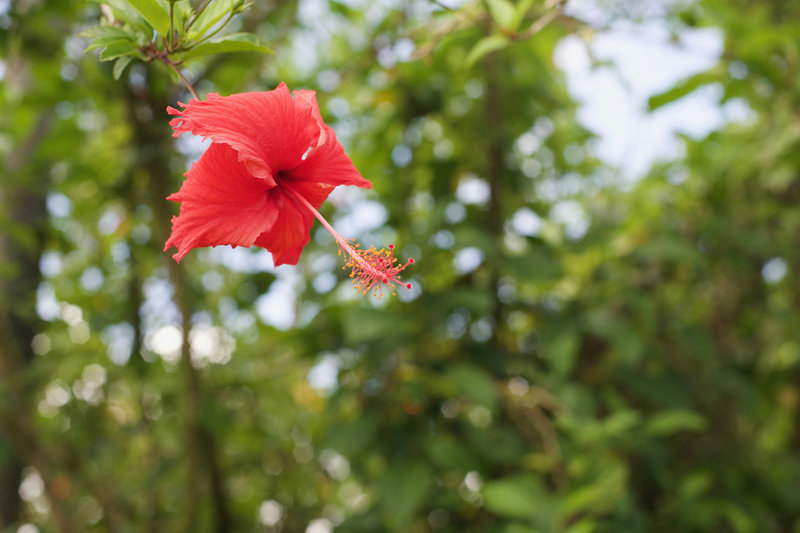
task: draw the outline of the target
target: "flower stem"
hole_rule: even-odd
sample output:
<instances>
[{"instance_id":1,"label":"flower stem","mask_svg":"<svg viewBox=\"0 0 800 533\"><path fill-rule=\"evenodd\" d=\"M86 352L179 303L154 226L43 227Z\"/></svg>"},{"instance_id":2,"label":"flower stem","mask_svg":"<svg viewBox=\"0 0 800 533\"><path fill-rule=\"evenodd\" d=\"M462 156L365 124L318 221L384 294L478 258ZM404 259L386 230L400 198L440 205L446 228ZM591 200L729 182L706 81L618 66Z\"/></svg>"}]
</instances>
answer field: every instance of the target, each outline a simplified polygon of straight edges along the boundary
<instances>
[{"instance_id":1,"label":"flower stem","mask_svg":"<svg viewBox=\"0 0 800 533\"><path fill-rule=\"evenodd\" d=\"M190 91L193 95L196 100L201 100L200 96L192 85L175 64L166 58L164 58L164 62L175 72Z\"/></svg>"}]
</instances>

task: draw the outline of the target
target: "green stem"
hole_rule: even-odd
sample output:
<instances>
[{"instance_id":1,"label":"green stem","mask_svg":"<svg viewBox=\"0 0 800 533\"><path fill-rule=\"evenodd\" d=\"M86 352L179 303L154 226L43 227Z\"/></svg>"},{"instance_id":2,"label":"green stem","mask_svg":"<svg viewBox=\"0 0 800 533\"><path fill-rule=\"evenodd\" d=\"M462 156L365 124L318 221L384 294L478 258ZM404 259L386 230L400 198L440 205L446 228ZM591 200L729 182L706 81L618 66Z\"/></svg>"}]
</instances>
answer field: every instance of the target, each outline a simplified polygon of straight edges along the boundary
<instances>
[{"instance_id":1,"label":"green stem","mask_svg":"<svg viewBox=\"0 0 800 533\"><path fill-rule=\"evenodd\" d=\"M182 49L184 52L190 50L196 46L203 43L207 41L213 37L223 29L231 20L235 13L231 12L226 19L215 31L193 44Z\"/></svg>"},{"instance_id":2,"label":"green stem","mask_svg":"<svg viewBox=\"0 0 800 533\"><path fill-rule=\"evenodd\" d=\"M175 0L170 0L170 20L168 42L168 53L172 53L173 47L174 23L174 4Z\"/></svg>"},{"instance_id":3,"label":"green stem","mask_svg":"<svg viewBox=\"0 0 800 533\"><path fill-rule=\"evenodd\" d=\"M163 58L164 63L170 67L179 77L184 84L191 92L195 99L201 100L199 95L193 86L183 74L176 66L175 64L170 61L166 58Z\"/></svg>"},{"instance_id":4,"label":"green stem","mask_svg":"<svg viewBox=\"0 0 800 533\"><path fill-rule=\"evenodd\" d=\"M194 16L185 28L187 32L205 9L213 0L206 0L198 9Z\"/></svg>"}]
</instances>

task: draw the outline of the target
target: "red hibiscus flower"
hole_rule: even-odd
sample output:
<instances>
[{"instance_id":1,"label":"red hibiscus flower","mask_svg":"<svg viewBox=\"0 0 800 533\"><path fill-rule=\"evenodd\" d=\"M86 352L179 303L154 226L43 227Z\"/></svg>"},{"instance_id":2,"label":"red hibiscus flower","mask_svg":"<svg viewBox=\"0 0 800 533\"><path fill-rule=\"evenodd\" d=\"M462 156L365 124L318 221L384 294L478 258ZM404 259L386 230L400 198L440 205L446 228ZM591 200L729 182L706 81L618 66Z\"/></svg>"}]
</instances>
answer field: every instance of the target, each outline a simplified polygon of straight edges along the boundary
<instances>
[{"instance_id":1,"label":"red hibiscus flower","mask_svg":"<svg viewBox=\"0 0 800 533\"><path fill-rule=\"evenodd\" d=\"M317 210L336 185L349 185L370 188L371 184L358 173L331 128L322 121L314 91L300 90L291 93L282 82L274 91L237 94L225 97L212 93L205 102L192 99L181 111L168 106L168 113L177 117L170 121L175 137L186 131L210 138L213 142L197 163L192 165L179 191L167 199L181 203L180 214L172 219L172 233L165 245L165 250L176 245L175 261L180 261L192 248L221 245L264 247L272 253L275 265L296 264L303 249L310 239L310 229L315 217L334 236L341 251L345 253L354 283L361 292L380 291L382 285L406 284L399 281L398 274L414 260L399 266L391 250L362 249L335 232Z\"/></svg>"}]
</instances>

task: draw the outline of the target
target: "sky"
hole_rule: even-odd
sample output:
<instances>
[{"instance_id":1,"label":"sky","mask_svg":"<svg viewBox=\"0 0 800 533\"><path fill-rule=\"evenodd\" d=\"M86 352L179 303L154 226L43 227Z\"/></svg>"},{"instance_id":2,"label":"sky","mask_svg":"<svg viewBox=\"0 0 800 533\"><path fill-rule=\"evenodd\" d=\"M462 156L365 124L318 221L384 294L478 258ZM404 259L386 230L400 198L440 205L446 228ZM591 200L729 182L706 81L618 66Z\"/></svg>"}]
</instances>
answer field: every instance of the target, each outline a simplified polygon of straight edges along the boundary
<instances>
[{"instance_id":1,"label":"sky","mask_svg":"<svg viewBox=\"0 0 800 533\"><path fill-rule=\"evenodd\" d=\"M596 156L619 169L623 180L632 183L642 176L654 160L675 158L681 155L681 144L675 134L683 133L695 138L703 137L729 120L746 120L748 113L747 105L733 100L720 108L721 87L713 85L702 88L675 102L651 112L646 105L650 97L665 91L681 80L709 69L716 64L722 51L723 35L715 27L682 31L677 41L673 40L664 18L654 18L643 23L609 22L607 28L585 39L576 34L563 38L556 49L554 61L565 72L570 93L581 105L577 116L582 124L597 135ZM597 0L570 0L567 13L579 19L605 26ZM608 66L592 67L591 56Z\"/></svg>"}]
</instances>

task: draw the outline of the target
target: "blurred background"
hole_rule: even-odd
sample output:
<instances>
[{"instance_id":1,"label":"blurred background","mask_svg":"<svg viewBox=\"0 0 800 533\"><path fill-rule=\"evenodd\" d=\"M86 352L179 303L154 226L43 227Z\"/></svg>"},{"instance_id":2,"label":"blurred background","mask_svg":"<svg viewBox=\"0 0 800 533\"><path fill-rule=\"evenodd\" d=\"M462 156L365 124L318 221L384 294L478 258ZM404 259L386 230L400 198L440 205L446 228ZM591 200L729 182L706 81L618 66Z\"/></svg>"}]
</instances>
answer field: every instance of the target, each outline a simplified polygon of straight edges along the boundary
<instances>
[{"instance_id":1,"label":"blurred background","mask_svg":"<svg viewBox=\"0 0 800 533\"><path fill-rule=\"evenodd\" d=\"M216 55L187 72L201 94L269 90L280 83L317 90L321 110L373 190L338 189L322 208L339 232L366 245L396 244L399 257L416 259L407 276L414 288L380 300L353 291L328 232L316 225L298 265L275 268L266 250L218 248L192 251L178 267L161 251L177 206L165 200L206 145L188 135L172 139L165 107L190 96L157 66L134 62L117 82L78 34L100 20L100 5L79 0L0 0L0 529L4 532L151 531L591 533L596 532L800 532L800 294L797 289L800 182L800 2L793 0L699 0L437 1L423 0L259 1L233 20L233 30L254 32L276 53ZM508 31L509 4L522 15Z\"/></svg>"}]
</instances>

